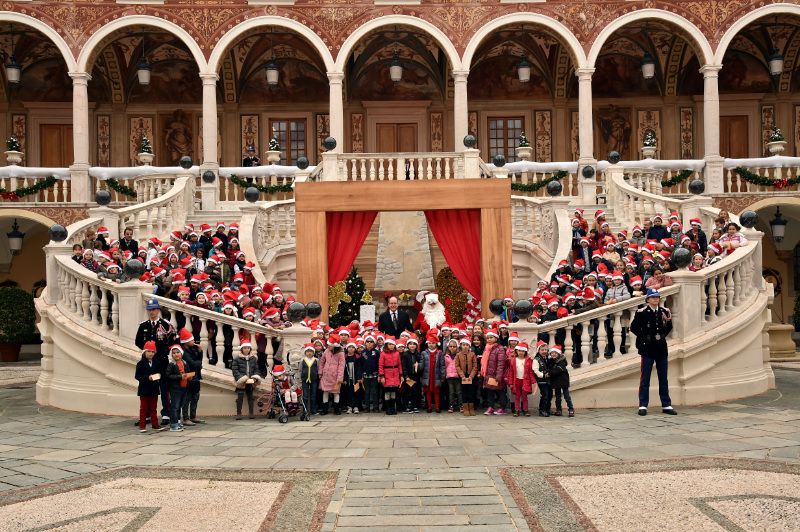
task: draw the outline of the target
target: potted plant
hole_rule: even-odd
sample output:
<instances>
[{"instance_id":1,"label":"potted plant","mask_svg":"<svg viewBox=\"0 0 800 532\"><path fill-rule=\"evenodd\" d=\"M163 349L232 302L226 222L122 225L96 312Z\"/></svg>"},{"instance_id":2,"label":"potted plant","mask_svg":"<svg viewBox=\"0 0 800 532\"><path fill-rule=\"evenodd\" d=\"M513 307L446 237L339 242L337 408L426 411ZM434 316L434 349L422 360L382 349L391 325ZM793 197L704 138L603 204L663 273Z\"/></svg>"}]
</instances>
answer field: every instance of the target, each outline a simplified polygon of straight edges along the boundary
<instances>
[{"instance_id":1,"label":"potted plant","mask_svg":"<svg viewBox=\"0 0 800 532\"><path fill-rule=\"evenodd\" d=\"M280 161L281 157L280 150L280 146L276 138L270 138L268 149L266 152L266 159L269 164L275 164Z\"/></svg>"},{"instance_id":2,"label":"potted plant","mask_svg":"<svg viewBox=\"0 0 800 532\"><path fill-rule=\"evenodd\" d=\"M21 163L24 155L21 150L21 146L16 136L13 135L7 139L7 150L5 153L8 163L12 165L17 165Z\"/></svg>"},{"instance_id":3,"label":"potted plant","mask_svg":"<svg viewBox=\"0 0 800 532\"><path fill-rule=\"evenodd\" d=\"M151 143L147 136L143 134L140 139L139 148L139 152L137 156L138 160L144 165L149 165L154 161L154 156Z\"/></svg>"},{"instance_id":4,"label":"potted plant","mask_svg":"<svg viewBox=\"0 0 800 532\"><path fill-rule=\"evenodd\" d=\"M533 150L531 146L528 138L523 131L518 138L518 147L514 148L518 159L526 161L531 160Z\"/></svg>"},{"instance_id":5,"label":"potted plant","mask_svg":"<svg viewBox=\"0 0 800 532\"><path fill-rule=\"evenodd\" d=\"M767 147L771 155L778 155L782 153L785 149L786 141L780 129L776 127L773 127L769 136L769 139L767 143Z\"/></svg>"},{"instance_id":6,"label":"potted plant","mask_svg":"<svg viewBox=\"0 0 800 532\"><path fill-rule=\"evenodd\" d=\"M21 347L23 343L33 342L36 332L36 313L32 294L18 287L1 287L0 292L0 362L14 362L18 361Z\"/></svg>"},{"instance_id":7,"label":"potted plant","mask_svg":"<svg viewBox=\"0 0 800 532\"><path fill-rule=\"evenodd\" d=\"M641 151L644 158L648 158L652 159L655 155L657 150L657 140L655 134L652 130L648 130L645 134L643 140Z\"/></svg>"}]
</instances>

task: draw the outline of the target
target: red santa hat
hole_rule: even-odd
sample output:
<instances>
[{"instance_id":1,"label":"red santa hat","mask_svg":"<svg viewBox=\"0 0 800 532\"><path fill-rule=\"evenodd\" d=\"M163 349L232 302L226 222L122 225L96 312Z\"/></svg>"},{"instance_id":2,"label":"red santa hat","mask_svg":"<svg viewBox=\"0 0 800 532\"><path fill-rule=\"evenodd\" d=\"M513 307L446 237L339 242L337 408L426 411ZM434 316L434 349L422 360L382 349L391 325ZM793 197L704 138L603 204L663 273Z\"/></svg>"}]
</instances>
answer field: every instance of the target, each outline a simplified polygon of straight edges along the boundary
<instances>
[{"instance_id":1,"label":"red santa hat","mask_svg":"<svg viewBox=\"0 0 800 532\"><path fill-rule=\"evenodd\" d=\"M519 350L527 353L529 349L528 343L522 342L515 347L516 350Z\"/></svg>"}]
</instances>

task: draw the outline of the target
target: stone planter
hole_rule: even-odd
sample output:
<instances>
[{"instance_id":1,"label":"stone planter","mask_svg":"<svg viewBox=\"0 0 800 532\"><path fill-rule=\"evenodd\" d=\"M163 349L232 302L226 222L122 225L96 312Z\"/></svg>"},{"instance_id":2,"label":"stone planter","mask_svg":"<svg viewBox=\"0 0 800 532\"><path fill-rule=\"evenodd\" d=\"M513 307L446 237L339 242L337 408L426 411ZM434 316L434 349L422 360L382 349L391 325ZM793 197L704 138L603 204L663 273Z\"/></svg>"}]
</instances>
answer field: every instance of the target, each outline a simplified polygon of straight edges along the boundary
<instances>
[{"instance_id":1,"label":"stone planter","mask_svg":"<svg viewBox=\"0 0 800 532\"><path fill-rule=\"evenodd\" d=\"M269 165L270 164L275 164L280 161L281 156L280 151L276 150L270 150L266 151L266 159Z\"/></svg>"},{"instance_id":2,"label":"stone planter","mask_svg":"<svg viewBox=\"0 0 800 532\"><path fill-rule=\"evenodd\" d=\"M154 154L150 153L142 152L137 155L138 161L144 165L149 165L153 162L154 158Z\"/></svg>"},{"instance_id":3,"label":"stone planter","mask_svg":"<svg viewBox=\"0 0 800 532\"><path fill-rule=\"evenodd\" d=\"M19 357L21 349L21 344L15 343L0 342L0 362L15 362L19 361Z\"/></svg>"},{"instance_id":4,"label":"stone planter","mask_svg":"<svg viewBox=\"0 0 800 532\"><path fill-rule=\"evenodd\" d=\"M19 165L22 161L24 154L23 152L15 151L5 151L6 158L8 163L12 165Z\"/></svg>"},{"instance_id":5,"label":"stone planter","mask_svg":"<svg viewBox=\"0 0 800 532\"><path fill-rule=\"evenodd\" d=\"M642 146L641 151L643 158L648 159L652 159L655 155L657 151L657 147L655 146Z\"/></svg>"},{"instance_id":6,"label":"stone planter","mask_svg":"<svg viewBox=\"0 0 800 532\"><path fill-rule=\"evenodd\" d=\"M780 324L772 323L769 327L769 331L770 361L798 360L798 356L796 350L796 345L792 337L794 330L794 325Z\"/></svg>"},{"instance_id":7,"label":"stone planter","mask_svg":"<svg viewBox=\"0 0 800 532\"><path fill-rule=\"evenodd\" d=\"M773 141L767 143L767 147L771 155L778 155L784 152L787 141Z\"/></svg>"},{"instance_id":8,"label":"stone planter","mask_svg":"<svg viewBox=\"0 0 800 532\"><path fill-rule=\"evenodd\" d=\"M518 159L525 161L531 160L533 149L530 145L525 147L519 147L515 148L516 155Z\"/></svg>"}]
</instances>

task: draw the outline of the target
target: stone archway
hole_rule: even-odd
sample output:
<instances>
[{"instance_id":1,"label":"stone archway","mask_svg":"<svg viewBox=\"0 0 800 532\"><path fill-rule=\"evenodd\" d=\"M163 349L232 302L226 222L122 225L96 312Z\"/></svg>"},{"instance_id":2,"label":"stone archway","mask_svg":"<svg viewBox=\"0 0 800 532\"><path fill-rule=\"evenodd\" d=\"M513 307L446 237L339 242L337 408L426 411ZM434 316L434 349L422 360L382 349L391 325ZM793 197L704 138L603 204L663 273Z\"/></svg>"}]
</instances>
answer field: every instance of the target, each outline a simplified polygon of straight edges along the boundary
<instances>
[{"instance_id":1,"label":"stone archway","mask_svg":"<svg viewBox=\"0 0 800 532\"><path fill-rule=\"evenodd\" d=\"M0 283L6 285L17 286L28 292L35 294L36 290L41 288L46 276L45 257L43 248L49 242L48 229L56 222L50 218L38 213L25 209L1 209L0 214ZM6 234L10 229L15 220L19 226L19 230L25 234L22 250L16 256L10 253Z\"/></svg>"}]
</instances>

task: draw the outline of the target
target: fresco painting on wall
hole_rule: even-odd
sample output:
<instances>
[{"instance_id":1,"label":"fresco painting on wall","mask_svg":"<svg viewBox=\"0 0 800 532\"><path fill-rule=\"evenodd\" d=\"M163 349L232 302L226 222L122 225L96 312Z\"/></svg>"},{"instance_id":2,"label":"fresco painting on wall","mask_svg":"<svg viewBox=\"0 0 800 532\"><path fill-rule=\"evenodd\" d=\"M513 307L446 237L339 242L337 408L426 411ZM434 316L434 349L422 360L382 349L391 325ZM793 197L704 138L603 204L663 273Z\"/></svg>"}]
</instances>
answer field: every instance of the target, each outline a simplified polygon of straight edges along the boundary
<instances>
[{"instance_id":1,"label":"fresco painting on wall","mask_svg":"<svg viewBox=\"0 0 800 532\"><path fill-rule=\"evenodd\" d=\"M202 102L202 87L199 78L197 66L184 63L174 63L168 68L154 68L151 72L150 84L145 88L136 83L131 85L129 96L129 103L138 103L151 104L155 102L167 104L185 104Z\"/></svg>"},{"instance_id":2,"label":"fresco painting on wall","mask_svg":"<svg viewBox=\"0 0 800 532\"><path fill-rule=\"evenodd\" d=\"M644 80L641 71L641 59L625 55L606 55L598 58L595 71L592 77L592 89L594 97L619 97L651 95L655 96L659 94L659 88L655 80Z\"/></svg>"},{"instance_id":3,"label":"fresco painting on wall","mask_svg":"<svg viewBox=\"0 0 800 532\"><path fill-rule=\"evenodd\" d=\"M535 160L539 162L552 162L552 114L550 110L534 111L535 141Z\"/></svg>"},{"instance_id":4,"label":"fresco painting on wall","mask_svg":"<svg viewBox=\"0 0 800 532\"><path fill-rule=\"evenodd\" d=\"M163 135L162 150L155 155L164 166L168 166L177 165L181 157L185 155L194 158L194 139L191 113L187 113L181 109L177 109L171 114L161 115L159 118Z\"/></svg>"},{"instance_id":5,"label":"fresco painting on wall","mask_svg":"<svg viewBox=\"0 0 800 532\"><path fill-rule=\"evenodd\" d=\"M496 99L549 98L551 93L546 80L540 71L535 67L531 67L530 81L526 83L519 82L517 71L520 57L504 56L495 56L481 62L470 70L468 85L468 99Z\"/></svg>"},{"instance_id":6,"label":"fresco painting on wall","mask_svg":"<svg viewBox=\"0 0 800 532\"><path fill-rule=\"evenodd\" d=\"M571 114L570 139L570 147L573 160L579 160L579 113L576 111L572 111Z\"/></svg>"},{"instance_id":7,"label":"fresco painting on wall","mask_svg":"<svg viewBox=\"0 0 800 532\"><path fill-rule=\"evenodd\" d=\"M321 162L323 152L325 151L323 144L324 139L329 136L330 126L330 114L316 114L316 147L317 163Z\"/></svg>"},{"instance_id":8,"label":"fresco painting on wall","mask_svg":"<svg viewBox=\"0 0 800 532\"><path fill-rule=\"evenodd\" d=\"M693 134L694 130L694 116L693 109L689 107L680 108L680 158L685 159L694 159L694 138Z\"/></svg>"},{"instance_id":9,"label":"fresco painting on wall","mask_svg":"<svg viewBox=\"0 0 800 532\"><path fill-rule=\"evenodd\" d=\"M376 62L364 68L358 79L352 81L351 97L360 100L398 100L402 101L413 100L442 100L442 94L434 79L426 69L416 64L410 63L404 64L402 79L398 82L392 81L389 74L389 64L385 62ZM324 88L327 95L328 86L327 81Z\"/></svg>"},{"instance_id":10,"label":"fresco painting on wall","mask_svg":"<svg viewBox=\"0 0 800 532\"><path fill-rule=\"evenodd\" d=\"M430 117L430 129L431 151L435 152L439 152L443 151L443 113L439 112L431 112Z\"/></svg>"},{"instance_id":11,"label":"fresco painting on wall","mask_svg":"<svg viewBox=\"0 0 800 532\"><path fill-rule=\"evenodd\" d=\"M96 119L97 129L97 166L111 166L111 119L110 115L97 115Z\"/></svg>"},{"instance_id":12,"label":"fresco painting on wall","mask_svg":"<svg viewBox=\"0 0 800 532\"><path fill-rule=\"evenodd\" d=\"M772 88L772 82L764 63L748 54L730 50L724 57L724 66L719 73L719 89L720 93L743 92L770 92Z\"/></svg>"},{"instance_id":13,"label":"fresco painting on wall","mask_svg":"<svg viewBox=\"0 0 800 532\"><path fill-rule=\"evenodd\" d=\"M72 86L72 81L68 74L66 65L63 60L47 60L30 66L24 70L21 86L24 87L24 99L28 101L63 102L72 102L73 91Z\"/></svg>"},{"instance_id":14,"label":"fresco painting on wall","mask_svg":"<svg viewBox=\"0 0 800 532\"><path fill-rule=\"evenodd\" d=\"M364 131L363 127L364 123L364 113L353 113L350 115L351 143L351 150L355 153L362 153L364 150Z\"/></svg>"},{"instance_id":15,"label":"fresco painting on wall","mask_svg":"<svg viewBox=\"0 0 800 532\"><path fill-rule=\"evenodd\" d=\"M478 138L478 112L468 112L468 133Z\"/></svg>"},{"instance_id":16,"label":"fresco painting on wall","mask_svg":"<svg viewBox=\"0 0 800 532\"><path fill-rule=\"evenodd\" d=\"M762 156L767 157L771 155L767 147L772 129L775 125L774 116L775 110L773 105L761 105L761 120L762 142Z\"/></svg>"},{"instance_id":17,"label":"fresco painting on wall","mask_svg":"<svg viewBox=\"0 0 800 532\"><path fill-rule=\"evenodd\" d=\"M130 117L129 145L129 162L130 166L135 166L140 164L137 159L137 155L139 151L140 140L143 134L149 138L152 146L157 146L153 133L153 117Z\"/></svg>"},{"instance_id":18,"label":"fresco painting on wall","mask_svg":"<svg viewBox=\"0 0 800 532\"><path fill-rule=\"evenodd\" d=\"M615 106L598 109L595 132L595 153L606 154L612 151L617 151L621 156L621 160L631 160L632 156L631 147L631 139L632 129L630 108L619 108Z\"/></svg>"},{"instance_id":19,"label":"fresco painting on wall","mask_svg":"<svg viewBox=\"0 0 800 532\"><path fill-rule=\"evenodd\" d=\"M23 155L22 165L25 165L25 159L27 136L27 117L23 114L12 114L12 134L18 139Z\"/></svg>"},{"instance_id":20,"label":"fresco painting on wall","mask_svg":"<svg viewBox=\"0 0 800 532\"><path fill-rule=\"evenodd\" d=\"M259 154L258 138L259 139L259 115L240 115L240 129L241 133L240 142L240 157L243 159L247 154L247 150L249 146L253 146Z\"/></svg>"},{"instance_id":21,"label":"fresco painting on wall","mask_svg":"<svg viewBox=\"0 0 800 532\"><path fill-rule=\"evenodd\" d=\"M268 85L263 70L259 69L253 71L248 79L243 82L240 97L240 104L261 104L266 101L282 103L289 102L301 102L328 101L329 93L329 86L328 79L320 72L310 64L293 58L284 58L280 63L280 74L277 85L273 86Z\"/></svg>"}]
</instances>

